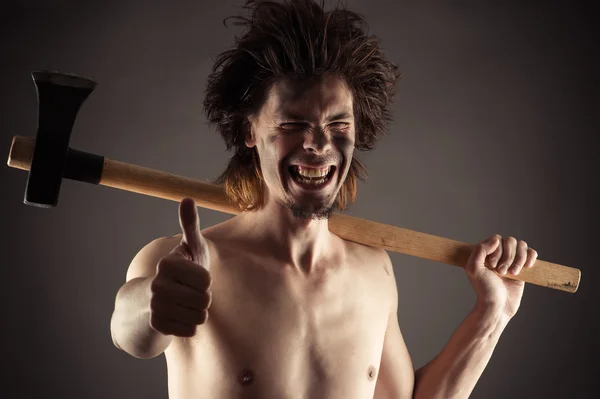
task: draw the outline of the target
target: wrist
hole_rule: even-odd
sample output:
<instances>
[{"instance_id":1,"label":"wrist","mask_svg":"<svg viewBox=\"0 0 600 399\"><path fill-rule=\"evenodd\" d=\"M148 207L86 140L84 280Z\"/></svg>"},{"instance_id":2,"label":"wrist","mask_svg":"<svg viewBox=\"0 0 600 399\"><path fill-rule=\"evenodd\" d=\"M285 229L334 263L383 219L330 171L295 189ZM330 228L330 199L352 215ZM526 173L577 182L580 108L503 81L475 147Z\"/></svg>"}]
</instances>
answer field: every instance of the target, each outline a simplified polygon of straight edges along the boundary
<instances>
[{"instance_id":1,"label":"wrist","mask_svg":"<svg viewBox=\"0 0 600 399\"><path fill-rule=\"evenodd\" d=\"M511 318L505 311L505 307L499 305L495 303L491 303L482 301L477 301L474 307L472 312L481 320L491 327L494 328L498 327L503 328L509 322Z\"/></svg>"}]
</instances>

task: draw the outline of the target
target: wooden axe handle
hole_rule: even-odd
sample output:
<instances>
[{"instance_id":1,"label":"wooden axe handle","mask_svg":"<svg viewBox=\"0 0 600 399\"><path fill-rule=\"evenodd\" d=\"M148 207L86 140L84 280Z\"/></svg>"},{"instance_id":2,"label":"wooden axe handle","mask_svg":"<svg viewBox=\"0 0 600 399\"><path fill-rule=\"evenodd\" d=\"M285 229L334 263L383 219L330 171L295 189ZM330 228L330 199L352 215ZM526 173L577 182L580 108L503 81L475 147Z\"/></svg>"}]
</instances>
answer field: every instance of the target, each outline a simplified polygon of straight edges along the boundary
<instances>
[{"instance_id":1,"label":"wooden axe handle","mask_svg":"<svg viewBox=\"0 0 600 399\"><path fill-rule=\"evenodd\" d=\"M351 241L442 263L461 267L465 266L475 245L371 221L338 213L329 220L329 229L338 236ZM237 214L241 211L230 203L221 187L216 185L152 169L125 163L105 158L102 176L99 184L123 190L179 202L186 197L192 197L198 206L231 214ZM537 259L533 268L523 269L517 277L507 274L502 277L573 293L577 291L581 276L581 270ZM24 170L29 170L35 142L33 138L14 136L8 159L8 166Z\"/></svg>"}]
</instances>

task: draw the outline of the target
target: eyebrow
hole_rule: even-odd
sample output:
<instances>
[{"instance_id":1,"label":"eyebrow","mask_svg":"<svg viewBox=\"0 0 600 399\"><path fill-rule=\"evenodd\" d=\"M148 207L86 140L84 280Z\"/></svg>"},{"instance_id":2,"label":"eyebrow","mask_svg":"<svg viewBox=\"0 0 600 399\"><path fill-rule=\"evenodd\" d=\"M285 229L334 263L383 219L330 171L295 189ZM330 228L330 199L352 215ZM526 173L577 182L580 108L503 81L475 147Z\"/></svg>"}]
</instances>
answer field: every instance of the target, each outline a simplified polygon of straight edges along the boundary
<instances>
[{"instance_id":1,"label":"eyebrow","mask_svg":"<svg viewBox=\"0 0 600 399\"><path fill-rule=\"evenodd\" d=\"M304 121L307 120L303 117L299 115L292 112L283 112L280 119L289 120ZM352 115L350 113L343 111L345 112L340 112L331 116L326 119L326 123L334 120L345 119L351 119Z\"/></svg>"}]
</instances>

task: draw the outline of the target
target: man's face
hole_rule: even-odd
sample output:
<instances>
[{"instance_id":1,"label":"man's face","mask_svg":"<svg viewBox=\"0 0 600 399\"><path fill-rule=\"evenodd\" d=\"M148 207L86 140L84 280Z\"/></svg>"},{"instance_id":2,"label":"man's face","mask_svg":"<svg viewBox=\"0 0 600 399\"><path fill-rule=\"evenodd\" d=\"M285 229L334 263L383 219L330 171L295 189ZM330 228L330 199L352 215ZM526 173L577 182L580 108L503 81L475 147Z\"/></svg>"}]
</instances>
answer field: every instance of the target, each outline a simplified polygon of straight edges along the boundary
<instances>
[{"instance_id":1,"label":"man's face","mask_svg":"<svg viewBox=\"0 0 600 399\"><path fill-rule=\"evenodd\" d=\"M291 209L295 216L305 219L319 219L331 216L337 195L347 175L352 158L355 140L355 131L352 96L343 80L331 75L325 75L310 82L294 83L287 79L278 81L273 87L258 116L251 120L252 132L245 142L250 147L257 146L262 172L267 188L268 201L274 200Z\"/></svg>"}]
</instances>

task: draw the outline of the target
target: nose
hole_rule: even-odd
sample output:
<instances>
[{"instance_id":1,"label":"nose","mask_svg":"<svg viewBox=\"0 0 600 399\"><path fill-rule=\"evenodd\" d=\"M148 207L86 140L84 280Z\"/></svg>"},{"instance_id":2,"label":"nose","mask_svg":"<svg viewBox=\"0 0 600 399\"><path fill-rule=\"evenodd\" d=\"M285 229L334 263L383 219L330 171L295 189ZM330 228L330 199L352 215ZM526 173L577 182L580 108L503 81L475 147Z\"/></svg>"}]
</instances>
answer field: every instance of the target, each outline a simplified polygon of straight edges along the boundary
<instances>
[{"instance_id":1,"label":"nose","mask_svg":"<svg viewBox=\"0 0 600 399\"><path fill-rule=\"evenodd\" d=\"M304 148L308 150L317 154L323 154L327 152L331 149L331 140L328 134L321 127L317 127L312 129L308 129L305 133L304 142Z\"/></svg>"}]
</instances>

